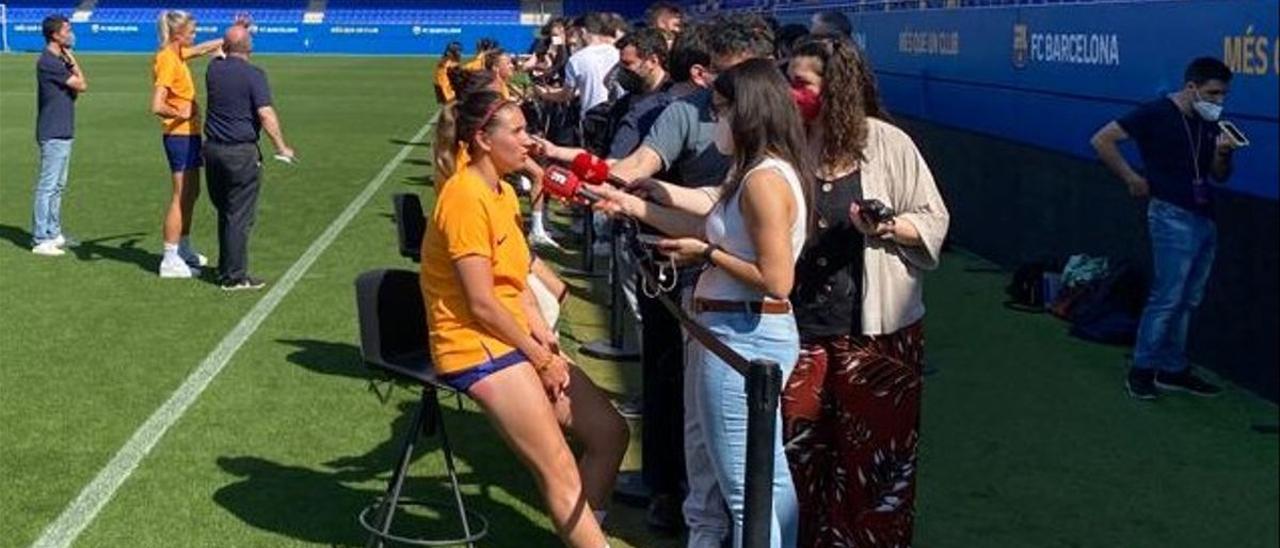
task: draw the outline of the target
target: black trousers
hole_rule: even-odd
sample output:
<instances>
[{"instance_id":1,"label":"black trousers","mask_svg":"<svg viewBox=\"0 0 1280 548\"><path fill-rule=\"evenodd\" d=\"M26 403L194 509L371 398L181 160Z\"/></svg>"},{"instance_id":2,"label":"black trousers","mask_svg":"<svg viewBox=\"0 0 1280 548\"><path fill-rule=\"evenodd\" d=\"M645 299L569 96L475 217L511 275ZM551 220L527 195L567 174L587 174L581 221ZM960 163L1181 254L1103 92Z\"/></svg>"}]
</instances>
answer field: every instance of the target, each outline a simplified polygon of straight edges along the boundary
<instances>
[{"instance_id":1,"label":"black trousers","mask_svg":"<svg viewBox=\"0 0 1280 548\"><path fill-rule=\"evenodd\" d=\"M218 269L221 280L240 280L248 275L248 250L249 236L256 218L256 208L260 184L261 156L256 143L224 144L209 142L204 147L209 196L218 212L218 234L219 246Z\"/></svg>"},{"instance_id":2,"label":"black trousers","mask_svg":"<svg viewBox=\"0 0 1280 548\"><path fill-rule=\"evenodd\" d=\"M642 293L637 295L642 321L642 382L643 386L642 475L645 484L655 494L680 496L685 478L685 465L683 435L684 425L683 385L685 344L680 322L656 299L650 298ZM679 300L679 292L673 292L672 297Z\"/></svg>"}]
</instances>

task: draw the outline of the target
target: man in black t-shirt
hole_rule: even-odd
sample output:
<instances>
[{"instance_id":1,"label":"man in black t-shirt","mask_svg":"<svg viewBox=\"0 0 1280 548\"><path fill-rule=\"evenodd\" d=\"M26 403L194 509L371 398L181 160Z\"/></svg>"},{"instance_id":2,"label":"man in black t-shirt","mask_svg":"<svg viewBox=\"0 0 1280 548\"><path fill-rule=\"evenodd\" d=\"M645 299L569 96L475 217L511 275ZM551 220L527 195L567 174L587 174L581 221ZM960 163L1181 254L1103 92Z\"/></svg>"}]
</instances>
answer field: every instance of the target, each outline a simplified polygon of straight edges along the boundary
<instances>
[{"instance_id":1,"label":"man in black t-shirt","mask_svg":"<svg viewBox=\"0 0 1280 548\"><path fill-rule=\"evenodd\" d=\"M1148 224L1152 245L1155 278L1139 327L1132 366L1125 383L1130 394L1137 399L1155 399L1160 389L1184 391L1203 396L1217 395L1220 389L1195 375L1190 369L1185 352L1190 315L1202 300L1216 250L1216 226L1212 216L1213 190L1209 182L1225 183L1232 171L1233 142L1217 126L1233 73L1219 59L1204 57L1193 60L1186 69L1183 89L1140 106L1098 131L1091 141L1105 165L1126 183L1132 196L1149 199ZM1135 140L1144 167L1142 174L1132 168L1119 151L1117 143L1127 139Z\"/></svg>"},{"instance_id":2,"label":"man in black t-shirt","mask_svg":"<svg viewBox=\"0 0 1280 548\"><path fill-rule=\"evenodd\" d=\"M65 254L66 239L62 232L60 211L62 195L67 181L71 150L74 134L74 103L79 94L87 89L87 81L71 49L75 39L68 19L61 15L50 15L43 20L42 30L47 44L36 63L38 101L36 139L40 152L40 169L34 192L32 222L32 252L44 256L60 256Z\"/></svg>"},{"instance_id":3,"label":"man in black t-shirt","mask_svg":"<svg viewBox=\"0 0 1280 548\"><path fill-rule=\"evenodd\" d=\"M247 266L249 233L255 220L261 163L261 156L258 146L259 130L266 130L280 160L293 163L295 154L283 138L265 73L249 62L252 44L248 29L237 24L227 31L223 47L227 58L210 62L206 77L208 107L205 124L206 142L204 148L210 196L218 212L219 264L220 288L228 291L263 288L266 283L249 275Z\"/></svg>"}]
</instances>

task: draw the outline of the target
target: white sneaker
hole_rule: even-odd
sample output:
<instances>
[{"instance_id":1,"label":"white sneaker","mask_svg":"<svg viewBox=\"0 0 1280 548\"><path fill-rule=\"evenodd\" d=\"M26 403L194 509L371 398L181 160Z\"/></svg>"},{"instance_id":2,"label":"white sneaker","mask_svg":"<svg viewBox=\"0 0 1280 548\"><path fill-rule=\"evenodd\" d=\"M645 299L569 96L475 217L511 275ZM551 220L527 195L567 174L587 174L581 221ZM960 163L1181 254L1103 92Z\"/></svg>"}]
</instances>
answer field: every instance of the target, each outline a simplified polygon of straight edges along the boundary
<instances>
[{"instance_id":1,"label":"white sneaker","mask_svg":"<svg viewBox=\"0 0 1280 548\"><path fill-rule=\"evenodd\" d=\"M179 256L188 266L198 268L208 265L208 261L207 257L189 248L182 248L180 247L178 251Z\"/></svg>"},{"instance_id":2,"label":"white sneaker","mask_svg":"<svg viewBox=\"0 0 1280 548\"><path fill-rule=\"evenodd\" d=\"M162 278L174 278L178 279L185 278L196 278L199 274L199 268L192 267L179 258L173 258L167 257L161 261L159 268L159 276Z\"/></svg>"},{"instance_id":3,"label":"white sneaker","mask_svg":"<svg viewBox=\"0 0 1280 548\"><path fill-rule=\"evenodd\" d=\"M66 251L59 246L56 242L56 240L48 240L32 247L32 253L38 255L52 257L65 255Z\"/></svg>"},{"instance_id":4,"label":"white sneaker","mask_svg":"<svg viewBox=\"0 0 1280 548\"><path fill-rule=\"evenodd\" d=\"M57 247L66 249L79 246L80 242L73 238L66 238L64 234L59 234L53 241L56 243Z\"/></svg>"},{"instance_id":5,"label":"white sneaker","mask_svg":"<svg viewBox=\"0 0 1280 548\"><path fill-rule=\"evenodd\" d=\"M562 246L553 239L544 231L534 231L530 233L529 239L529 243L534 246L549 247L555 249L562 249Z\"/></svg>"}]
</instances>

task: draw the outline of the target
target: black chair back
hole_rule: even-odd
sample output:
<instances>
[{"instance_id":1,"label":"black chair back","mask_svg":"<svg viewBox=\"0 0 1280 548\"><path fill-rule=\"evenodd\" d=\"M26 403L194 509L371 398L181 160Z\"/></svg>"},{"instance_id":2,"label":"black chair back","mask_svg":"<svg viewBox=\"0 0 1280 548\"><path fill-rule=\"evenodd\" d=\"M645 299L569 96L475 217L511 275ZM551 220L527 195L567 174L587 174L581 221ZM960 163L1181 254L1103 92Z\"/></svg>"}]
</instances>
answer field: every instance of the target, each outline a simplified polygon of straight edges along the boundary
<instances>
[{"instance_id":1,"label":"black chair back","mask_svg":"<svg viewBox=\"0 0 1280 548\"><path fill-rule=\"evenodd\" d=\"M397 227L397 233L400 255L415 261L420 261L421 244L423 240L426 224L423 207L420 199L417 194L409 193L399 193L392 196L394 215Z\"/></svg>"},{"instance_id":2,"label":"black chair back","mask_svg":"<svg viewBox=\"0 0 1280 548\"><path fill-rule=\"evenodd\" d=\"M421 382L436 383L428 347L425 311L417 272L400 269L379 269L363 273L355 280L362 357L368 366Z\"/></svg>"}]
</instances>

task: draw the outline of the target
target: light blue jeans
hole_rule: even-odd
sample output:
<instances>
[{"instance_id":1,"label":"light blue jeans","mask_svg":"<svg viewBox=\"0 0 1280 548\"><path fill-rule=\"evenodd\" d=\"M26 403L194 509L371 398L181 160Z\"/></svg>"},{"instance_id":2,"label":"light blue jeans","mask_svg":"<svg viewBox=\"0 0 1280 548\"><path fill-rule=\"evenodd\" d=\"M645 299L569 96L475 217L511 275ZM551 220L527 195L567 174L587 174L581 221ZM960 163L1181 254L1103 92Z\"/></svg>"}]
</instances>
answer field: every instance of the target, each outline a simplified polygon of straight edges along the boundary
<instances>
[{"instance_id":1,"label":"light blue jeans","mask_svg":"<svg viewBox=\"0 0 1280 548\"><path fill-rule=\"evenodd\" d=\"M1202 301L1216 251L1217 229L1213 221L1166 202L1152 199L1148 208L1148 222L1153 254L1154 280L1139 326L1133 364L1134 369L1153 369L1173 373L1181 372L1188 367L1185 351L1190 319L1193 312Z\"/></svg>"},{"instance_id":2,"label":"light blue jeans","mask_svg":"<svg viewBox=\"0 0 1280 548\"><path fill-rule=\"evenodd\" d=\"M70 158L73 140L50 139L38 142L40 153L40 169L34 192L32 222L33 245L38 245L44 242L55 239L62 234L61 219L61 202L68 176Z\"/></svg>"},{"instance_id":3,"label":"light blue jeans","mask_svg":"<svg viewBox=\"0 0 1280 548\"><path fill-rule=\"evenodd\" d=\"M689 493L683 508L689 529L688 544L689 548L720 548L724 538L732 532L734 548L741 547L744 514L747 416L745 378L691 338L687 345L685 381L685 448ZM699 314L698 320L730 347L749 360L764 359L775 361L781 366L784 386L799 357L799 337L794 318L791 314L766 314L712 312ZM773 506L770 547L791 548L797 543L798 503L782 441L782 421L779 415L774 435Z\"/></svg>"}]
</instances>

